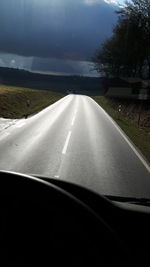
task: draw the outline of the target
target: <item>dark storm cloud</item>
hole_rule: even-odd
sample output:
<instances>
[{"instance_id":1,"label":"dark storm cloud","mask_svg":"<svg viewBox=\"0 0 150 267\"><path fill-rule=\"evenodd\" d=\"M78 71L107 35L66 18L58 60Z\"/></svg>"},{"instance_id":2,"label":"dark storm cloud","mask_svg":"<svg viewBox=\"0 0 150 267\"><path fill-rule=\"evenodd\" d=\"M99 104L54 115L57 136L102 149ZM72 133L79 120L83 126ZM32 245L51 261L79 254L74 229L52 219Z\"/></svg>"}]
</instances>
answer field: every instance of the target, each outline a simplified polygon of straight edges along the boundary
<instances>
[{"instance_id":1,"label":"dark storm cloud","mask_svg":"<svg viewBox=\"0 0 150 267\"><path fill-rule=\"evenodd\" d=\"M87 4L88 1L84 0L12 0L14 1L6 0L0 0L0 52L9 53L26 56L43 57L51 58L49 57L79 60L90 60L96 50L105 38L111 35L112 27L116 21L116 16L114 12L116 6L106 3L102 0L94 3Z\"/></svg>"}]
</instances>

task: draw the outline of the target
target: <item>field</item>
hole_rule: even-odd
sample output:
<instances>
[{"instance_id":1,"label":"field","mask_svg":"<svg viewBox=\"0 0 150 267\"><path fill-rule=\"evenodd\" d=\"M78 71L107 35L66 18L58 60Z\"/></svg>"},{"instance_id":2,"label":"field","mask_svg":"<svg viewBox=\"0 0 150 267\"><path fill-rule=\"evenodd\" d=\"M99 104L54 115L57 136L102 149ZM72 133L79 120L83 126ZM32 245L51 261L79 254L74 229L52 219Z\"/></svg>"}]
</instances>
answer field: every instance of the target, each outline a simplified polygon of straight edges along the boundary
<instances>
[{"instance_id":1,"label":"field","mask_svg":"<svg viewBox=\"0 0 150 267\"><path fill-rule=\"evenodd\" d=\"M27 115L33 114L52 104L60 99L66 95L63 95L63 94L55 92L43 90L38 90L32 89L13 86L0 85L0 117L14 119L21 118Z\"/></svg>"}]
</instances>

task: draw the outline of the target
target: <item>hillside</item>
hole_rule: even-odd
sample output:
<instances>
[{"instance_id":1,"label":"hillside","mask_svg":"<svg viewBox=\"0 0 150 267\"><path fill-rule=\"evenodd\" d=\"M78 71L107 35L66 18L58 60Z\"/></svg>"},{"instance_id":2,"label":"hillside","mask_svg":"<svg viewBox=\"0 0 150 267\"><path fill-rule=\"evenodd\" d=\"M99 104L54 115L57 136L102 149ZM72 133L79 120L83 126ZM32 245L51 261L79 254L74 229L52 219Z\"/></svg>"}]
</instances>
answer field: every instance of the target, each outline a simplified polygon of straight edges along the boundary
<instances>
[{"instance_id":1,"label":"hillside","mask_svg":"<svg viewBox=\"0 0 150 267\"><path fill-rule=\"evenodd\" d=\"M42 90L39 90L24 88L12 86L0 85L0 117L14 119L21 118L39 111L41 110L47 106L52 104L66 95L60 93Z\"/></svg>"},{"instance_id":2,"label":"hillside","mask_svg":"<svg viewBox=\"0 0 150 267\"><path fill-rule=\"evenodd\" d=\"M0 67L0 83L7 85L11 85L34 89L47 90L55 91L65 93L69 90L74 90L75 93L87 94L92 95L96 94L100 95L104 93L103 92L102 79L100 78L95 77L73 76L68 76L54 75L50 75L35 73L23 70L16 69L10 68L4 68Z\"/></svg>"}]
</instances>

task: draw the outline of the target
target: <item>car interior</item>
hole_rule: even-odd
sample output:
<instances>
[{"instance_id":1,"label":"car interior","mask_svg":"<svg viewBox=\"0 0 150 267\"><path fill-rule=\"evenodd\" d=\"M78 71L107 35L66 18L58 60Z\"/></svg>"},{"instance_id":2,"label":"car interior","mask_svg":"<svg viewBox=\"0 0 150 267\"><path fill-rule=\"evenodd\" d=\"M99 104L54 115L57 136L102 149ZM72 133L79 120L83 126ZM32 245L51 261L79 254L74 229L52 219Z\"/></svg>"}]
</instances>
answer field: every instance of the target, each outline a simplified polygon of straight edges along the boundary
<instances>
[{"instance_id":1,"label":"car interior","mask_svg":"<svg viewBox=\"0 0 150 267\"><path fill-rule=\"evenodd\" d=\"M87 189L69 182L47 178L30 176L19 173L0 171L1 181L0 191L1 201L1 266L5 265L14 266L28 266L32 264L59 266L59 263L68 266L149 266L149 248L148 244L150 236L149 226L150 224L150 208L134 204L117 201L110 201L107 197L101 196Z\"/></svg>"}]
</instances>

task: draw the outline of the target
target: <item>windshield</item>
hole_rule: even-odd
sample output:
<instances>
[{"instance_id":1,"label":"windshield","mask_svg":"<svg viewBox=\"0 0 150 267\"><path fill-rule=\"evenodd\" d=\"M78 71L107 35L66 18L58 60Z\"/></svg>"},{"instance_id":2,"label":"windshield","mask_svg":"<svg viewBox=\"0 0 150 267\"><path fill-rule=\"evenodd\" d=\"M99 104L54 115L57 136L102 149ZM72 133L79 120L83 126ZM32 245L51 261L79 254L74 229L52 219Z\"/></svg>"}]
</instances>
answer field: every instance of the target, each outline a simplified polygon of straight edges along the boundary
<instances>
[{"instance_id":1,"label":"windshield","mask_svg":"<svg viewBox=\"0 0 150 267\"><path fill-rule=\"evenodd\" d=\"M68 181L83 186L103 195L126 197L150 198L150 51L150 6L149 1L142 1L134 0L127 2L123 0L23 0L0 0L0 7L0 143L0 170L13 171L33 175L41 175L46 177Z\"/></svg>"}]
</instances>

